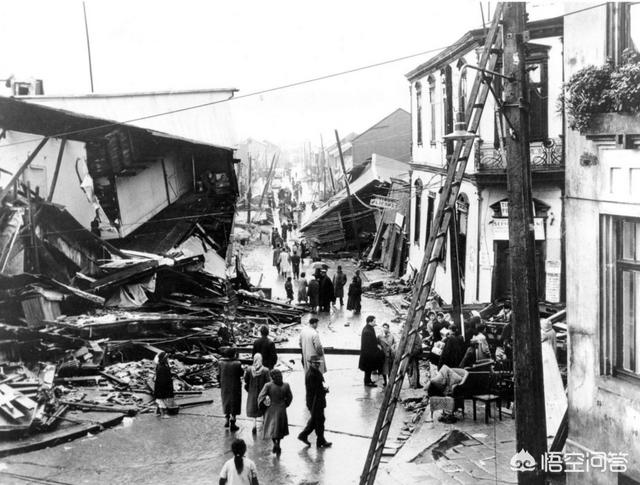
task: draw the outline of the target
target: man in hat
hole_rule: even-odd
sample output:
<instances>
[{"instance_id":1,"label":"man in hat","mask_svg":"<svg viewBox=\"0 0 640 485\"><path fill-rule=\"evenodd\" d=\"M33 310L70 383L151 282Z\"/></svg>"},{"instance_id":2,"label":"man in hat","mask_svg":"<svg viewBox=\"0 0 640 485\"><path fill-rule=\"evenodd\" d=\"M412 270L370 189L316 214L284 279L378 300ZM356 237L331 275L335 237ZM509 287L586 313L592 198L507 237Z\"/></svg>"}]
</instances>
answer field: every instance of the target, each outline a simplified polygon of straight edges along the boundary
<instances>
[{"instance_id":1,"label":"man in hat","mask_svg":"<svg viewBox=\"0 0 640 485\"><path fill-rule=\"evenodd\" d=\"M380 370L381 364L382 351L379 347L374 327L375 325L375 316L371 315L366 318L366 324L362 331L361 338L361 348L359 362L359 369L364 371L364 385L368 387L376 387L376 385L371 379L371 373L376 370Z\"/></svg>"},{"instance_id":2,"label":"man in hat","mask_svg":"<svg viewBox=\"0 0 640 485\"><path fill-rule=\"evenodd\" d=\"M309 368L305 376L306 398L306 403L307 407L310 412L310 417L305 427L297 438L308 446L311 446L308 437L314 430L317 438L316 442L317 448L324 448L329 447L333 444L327 441L324 436L325 422L324 410L326 406L326 395L328 391L324 384L324 378L319 368L323 363L323 359L317 355L312 355L309 360Z\"/></svg>"},{"instance_id":3,"label":"man in hat","mask_svg":"<svg viewBox=\"0 0 640 485\"><path fill-rule=\"evenodd\" d=\"M254 342L252 350L252 357L259 353L262 355L264 366L270 370L274 368L277 363L278 359L275 343L268 337L269 333L269 327L266 325L262 325L260 329L261 337Z\"/></svg>"},{"instance_id":4,"label":"man in hat","mask_svg":"<svg viewBox=\"0 0 640 485\"><path fill-rule=\"evenodd\" d=\"M317 329L318 322L318 318L311 318L308 325L300 332L299 343L301 349L302 359L302 363L306 373L309 368L309 363L312 356L318 356L322 360L319 368L322 373L326 373L326 366L324 358L324 352Z\"/></svg>"}]
</instances>

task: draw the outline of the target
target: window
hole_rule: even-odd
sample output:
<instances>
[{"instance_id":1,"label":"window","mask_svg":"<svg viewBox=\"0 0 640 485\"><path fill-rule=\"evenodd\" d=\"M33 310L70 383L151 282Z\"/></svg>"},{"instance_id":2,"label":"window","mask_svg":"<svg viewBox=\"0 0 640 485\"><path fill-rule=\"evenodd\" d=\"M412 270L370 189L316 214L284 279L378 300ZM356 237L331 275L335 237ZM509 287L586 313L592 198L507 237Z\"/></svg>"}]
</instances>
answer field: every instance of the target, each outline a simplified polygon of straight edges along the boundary
<instances>
[{"instance_id":1,"label":"window","mask_svg":"<svg viewBox=\"0 0 640 485\"><path fill-rule=\"evenodd\" d=\"M529 138L530 141L545 141L548 137L548 53L542 53L532 54L527 61L528 85L530 109L529 120L530 131Z\"/></svg>"},{"instance_id":2,"label":"window","mask_svg":"<svg viewBox=\"0 0 640 485\"><path fill-rule=\"evenodd\" d=\"M433 76L429 76L428 79L429 101L430 109L430 144L435 146L436 134L436 95L435 80Z\"/></svg>"},{"instance_id":3,"label":"window","mask_svg":"<svg viewBox=\"0 0 640 485\"><path fill-rule=\"evenodd\" d=\"M425 235L425 240L429 241L428 240L431 235L432 228L435 209L435 200L436 194L433 192L429 192L427 202L427 214L425 226L426 230Z\"/></svg>"},{"instance_id":4,"label":"window","mask_svg":"<svg viewBox=\"0 0 640 485\"><path fill-rule=\"evenodd\" d=\"M604 217L601 223L602 233L602 256L604 260L602 267L603 300L602 304L603 320L603 348L605 352L604 365L604 372L619 375L640 378L640 219ZM610 342L606 342L609 335Z\"/></svg>"},{"instance_id":5,"label":"window","mask_svg":"<svg viewBox=\"0 0 640 485\"><path fill-rule=\"evenodd\" d=\"M414 184L415 196L415 207L414 230L414 243L420 244L421 224L421 202L423 189L423 185L421 180L417 180Z\"/></svg>"},{"instance_id":6,"label":"window","mask_svg":"<svg viewBox=\"0 0 640 485\"><path fill-rule=\"evenodd\" d=\"M443 108L442 109L442 135L443 135L453 132L453 79L451 66L447 65L441 71ZM450 140L445 143L446 151L448 158L453 152L453 141Z\"/></svg>"},{"instance_id":7,"label":"window","mask_svg":"<svg viewBox=\"0 0 640 485\"><path fill-rule=\"evenodd\" d=\"M467 71L463 70L460 76L459 83L461 84L460 88L461 100L458 100L458 106L463 106L466 110L467 102Z\"/></svg>"},{"instance_id":8,"label":"window","mask_svg":"<svg viewBox=\"0 0 640 485\"><path fill-rule=\"evenodd\" d=\"M623 62L626 53L631 52L637 52L640 47L640 5L628 2L611 2L607 4L607 56L617 64Z\"/></svg>"},{"instance_id":9,"label":"window","mask_svg":"<svg viewBox=\"0 0 640 485\"><path fill-rule=\"evenodd\" d=\"M529 121L530 132L529 137L530 142L542 142L547 140L549 136L548 127L548 108L549 104L548 85L548 63L550 46L528 43L527 48L528 53L526 61L528 81ZM501 137L504 144L504 137L507 126L505 121L501 117L500 111L496 109L494 121L494 134L493 145L495 149L501 148ZM503 79L494 78L493 87L498 97L502 98L504 89ZM499 63L494 70L498 71L502 70Z\"/></svg>"},{"instance_id":10,"label":"window","mask_svg":"<svg viewBox=\"0 0 640 485\"><path fill-rule=\"evenodd\" d=\"M423 142L422 135L422 90L420 82L416 82L415 86L416 94L416 103L417 125L417 144L421 146Z\"/></svg>"}]
</instances>

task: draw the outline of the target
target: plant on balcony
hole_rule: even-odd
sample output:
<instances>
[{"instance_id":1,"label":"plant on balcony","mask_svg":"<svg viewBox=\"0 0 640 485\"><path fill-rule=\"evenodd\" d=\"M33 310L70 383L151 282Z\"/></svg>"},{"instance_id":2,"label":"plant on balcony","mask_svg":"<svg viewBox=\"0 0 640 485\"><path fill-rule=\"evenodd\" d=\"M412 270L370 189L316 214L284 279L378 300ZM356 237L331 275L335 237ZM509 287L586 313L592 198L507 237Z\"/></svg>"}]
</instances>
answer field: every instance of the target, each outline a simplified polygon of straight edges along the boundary
<instances>
[{"instance_id":1,"label":"plant on balcony","mask_svg":"<svg viewBox=\"0 0 640 485\"><path fill-rule=\"evenodd\" d=\"M565 85L564 93L561 98L560 102L566 109L570 128L583 132L588 129L595 115L602 113L640 113L640 57L637 53L628 57L627 62L617 67L607 64L603 66L588 66L575 73Z\"/></svg>"}]
</instances>

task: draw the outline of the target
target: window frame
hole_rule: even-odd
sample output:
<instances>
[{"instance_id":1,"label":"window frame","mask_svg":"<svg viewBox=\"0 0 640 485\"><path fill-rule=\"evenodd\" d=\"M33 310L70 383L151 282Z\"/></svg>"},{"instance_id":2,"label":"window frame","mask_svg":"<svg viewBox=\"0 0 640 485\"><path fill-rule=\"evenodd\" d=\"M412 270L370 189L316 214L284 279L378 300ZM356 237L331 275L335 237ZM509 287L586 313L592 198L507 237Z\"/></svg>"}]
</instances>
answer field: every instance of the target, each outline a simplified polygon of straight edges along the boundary
<instances>
[{"instance_id":1,"label":"window frame","mask_svg":"<svg viewBox=\"0 0 640 485\"><path fill-rule=\"evenodd\" d=\"M616 65L623 63L624 59L625 51L632 48L631 28L631 7L635 4L632 2L608 2L606 6L606 56ZM632 50L637 52L640 46Z\"/></svg>"},{"instance_id":2,"label":"window frame","mask_svg":"<svg viewBox=\"0 0 640 485\"><path fill-rule=\"evenodd\" d=\"M429 75L427 79L429 99L430 132L430 143L431 147L436 145L436 123L437 113L436 84L435 79L433 75Z\"/></svg>"},{"instance_id":3,"label":"window frame","mask_svg":"<svg viewBox=\"0 0 640 485\"><path fill-rule=\"evenodd\" d=\"M640 381L640 362L636 361L637 351L634 345L634 354L632 356L634 367L638 370L634 372L624 369L623 358L624 360L624 326L622 321L623 291L623 276L625 272L640 273L640 259L632 260L625 259L623 253L623 222L632 222L633 224L640 225L640 218L619 217L614 219L615 249L615 279L616 283L615 296L616 301L615 318L614 322L615 328L615 358L613 362L613 367L614 375L618 375L633 379ZM635 322L634 329L634 344L637 342L637 334L640 329L638 327L640 322Z\"/></svg>"},{"instance_id":4,"label":"window frame","mask_svg":"<svg viewBox=\"0 0 640 485\"><path fill-rule=\"evenodd\" d=\"M623 259L623 222L629 222L640 225L640 218L627 216L601 215L600 220L600 237L601 241L600 256L601 268L600 272L601 294L600 323L600 367L601 375L609 375L635 383L640 383L640 363L637 359L633 361L636 372L624 368L624 329L622 308L623 304L623 273L630 271L640 273L640 259L631 260ZM640 321L635 321L633 341L637 347L637 334L640 330ZM638 356L638 349L634 347L634 359ZM634 293L640 290L636 288ZM640 258L640 254L635 257Z\"/></svg>"},{"instance_id":5,"label":"window frame","mask_svg":"<svg viewBox=\"0 0 640 485\"><path fill-rule=\"evenodd\" d=\"M421 233L421 226L422 194L424 190L424 186L421 180L417 179L413 184L415 192L414 198L415 202L414 226L413 243L420 245Z\"/></svg>"}]
</instances>

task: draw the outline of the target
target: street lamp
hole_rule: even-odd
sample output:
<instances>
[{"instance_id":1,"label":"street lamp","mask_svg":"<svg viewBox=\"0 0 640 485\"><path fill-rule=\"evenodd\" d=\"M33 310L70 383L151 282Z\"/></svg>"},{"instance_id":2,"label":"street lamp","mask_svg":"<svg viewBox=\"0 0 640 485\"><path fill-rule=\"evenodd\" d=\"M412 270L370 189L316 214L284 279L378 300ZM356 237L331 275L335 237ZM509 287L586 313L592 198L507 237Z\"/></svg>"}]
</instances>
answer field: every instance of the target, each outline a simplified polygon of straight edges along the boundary
<instances>
[{"instance_id":1,"label":"street lamp","mask_svg":"<svg viewBox=\"0 0 640 485\"><path fill-rule=\"evenodd\" d=\"M464 141L472 139L478 136L477 134L467 131L465 116L465 108L462 93L462 82L463 72L468 68L479 71L485 78L485 83L489 80L488 76L496 76L507 80L513 83L514 79L512 76L506 76L500 73L468 64L463 57L458 60L457 66L460 71L460 80L458 84L458 110L456 116L456 120L454 123L454 131L442 137L446 141L455 141L457 140ZM496 100L502 109L501 101L497 96L489 83L489 88Z\"/></svg>"}]
</instances>

